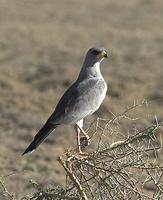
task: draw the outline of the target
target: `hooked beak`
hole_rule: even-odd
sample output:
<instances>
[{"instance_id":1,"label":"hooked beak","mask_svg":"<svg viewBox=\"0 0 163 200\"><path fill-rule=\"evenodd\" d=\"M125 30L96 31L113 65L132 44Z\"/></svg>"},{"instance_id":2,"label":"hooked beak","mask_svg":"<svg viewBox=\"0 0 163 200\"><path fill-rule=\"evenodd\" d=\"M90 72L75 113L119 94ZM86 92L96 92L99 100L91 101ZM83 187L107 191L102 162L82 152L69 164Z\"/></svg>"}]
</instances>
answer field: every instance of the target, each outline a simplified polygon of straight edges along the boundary
<instances>
[{"instance_id":1,"label":"hooked beak","mask_svg":"<svg viewBox=\"0 0 163 200\"><path fill-rule=\"evenodd\" d=\"M103 51L99 52L98 56L100 60L101 59L104 58L108 58L107 52L105 50L101 50Z\"/></svg>"}]
</instances>

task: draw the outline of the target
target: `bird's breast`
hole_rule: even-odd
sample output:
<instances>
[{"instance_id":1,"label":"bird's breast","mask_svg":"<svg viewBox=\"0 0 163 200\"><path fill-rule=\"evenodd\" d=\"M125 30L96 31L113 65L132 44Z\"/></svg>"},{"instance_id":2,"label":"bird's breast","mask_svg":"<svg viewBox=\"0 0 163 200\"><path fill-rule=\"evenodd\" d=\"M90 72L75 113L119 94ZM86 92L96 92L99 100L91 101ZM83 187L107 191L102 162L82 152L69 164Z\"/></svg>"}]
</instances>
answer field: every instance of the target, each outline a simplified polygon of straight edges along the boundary
<instances>
[{"instance_id":1,"label":"bird's breast","mask_svg":"<svg viewBox=\"0 0 163 200\"><path fill-rule=\"evenodd\" d=\"M94 113L100 106L104 99L106 95L107 90L107 86L106 82L102 79L99 79L99 80L96 84L92 89L87 97L88 97L88 102L90 102L89 106L91 107L91 112L90 114Z\"/></svg>"}]
</instances>

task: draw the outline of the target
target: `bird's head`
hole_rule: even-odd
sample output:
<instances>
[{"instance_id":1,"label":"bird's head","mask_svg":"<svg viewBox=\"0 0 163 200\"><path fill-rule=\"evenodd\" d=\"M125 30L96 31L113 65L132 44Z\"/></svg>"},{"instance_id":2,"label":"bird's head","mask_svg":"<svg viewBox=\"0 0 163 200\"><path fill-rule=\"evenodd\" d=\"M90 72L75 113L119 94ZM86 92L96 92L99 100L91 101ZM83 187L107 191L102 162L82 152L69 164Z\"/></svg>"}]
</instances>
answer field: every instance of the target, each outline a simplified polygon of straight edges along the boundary
<instances>
[{"instance_id":1,"label":"bird's head","mask_svg":"<svg viewBox=\"0 0 163 200\"><path fill-rule=\"evenodd\" d=\"M87 53L85 59L84 65L88 67L92 67L93 66L97 63L99 63L103 60L108 57L106 50L103 48L90 48Z\"/></svg>"}]
</instances>

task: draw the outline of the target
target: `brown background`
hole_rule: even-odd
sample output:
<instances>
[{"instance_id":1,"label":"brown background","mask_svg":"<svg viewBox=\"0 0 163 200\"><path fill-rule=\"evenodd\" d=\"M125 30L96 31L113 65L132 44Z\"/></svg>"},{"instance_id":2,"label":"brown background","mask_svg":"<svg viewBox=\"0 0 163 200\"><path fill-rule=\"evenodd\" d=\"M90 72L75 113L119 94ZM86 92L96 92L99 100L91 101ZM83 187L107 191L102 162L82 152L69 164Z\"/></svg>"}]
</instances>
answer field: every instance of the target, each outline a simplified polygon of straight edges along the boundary
<instances>
[{"instance_id":1,"label":"brown background","mask_svg":"<svg viewBox=\"0 0 163 200\"><path fill-rule=\"evenodd\" d=\"M45 121L53 110L57 102L64 91L75 79L79 72L87 49L93 46L105 47L108 51L110 58L102 64L102 72L108 84L109 88L108 95L100 109L94 117L101 116L110 119L112 111L115 115L125 109L128 105L132 105L134 100L139 101L148 100L148 112L145 112L147 108L143 108L136 114L142 117L146 117L148 122L153 122L155 114L162 121L163 107L163 28L163 0L105 0L101 1L97 0L92 1L62 0L58 1L54 0L0 0L0 175L2 176L15 172L16 174L10 177L6 184L9 190L17 196L28 192L28 181L32 178L37 180L44 185L48 183L59 184L63 184L65 180L63 172L57 161L57 157L68 147L70 148L75 146L75 137L74 130L70 127L61 127L56 130L56 134L51 135L48 139L35 153L30 156L24 157L20 156L35 134ZM86 122L92 121L93 117L89 117ZM24 170L28 170L25 172L20 172Z\"/></svg>"}]
</instances>

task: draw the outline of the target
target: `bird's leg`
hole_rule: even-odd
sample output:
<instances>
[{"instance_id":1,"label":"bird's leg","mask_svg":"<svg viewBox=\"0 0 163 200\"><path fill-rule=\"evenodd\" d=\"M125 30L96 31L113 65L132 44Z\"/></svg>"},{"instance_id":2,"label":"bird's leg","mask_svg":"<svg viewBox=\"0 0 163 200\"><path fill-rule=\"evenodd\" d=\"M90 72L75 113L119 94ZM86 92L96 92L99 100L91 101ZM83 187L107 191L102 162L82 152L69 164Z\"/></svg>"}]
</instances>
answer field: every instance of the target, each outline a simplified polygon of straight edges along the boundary
<instances>
[{"instance_id":1,"label":"bird's leg","mask_svg":"<svg viewBox=\"0 0 163 200\"><path fill-rule=\"evenodd\" d=\"M80 144L80 153L81 151L81 150L88 146L90 143L90 138L82 128L83 126L83 119L82 119L76 123L75 126L77 130L77 134L83 133L82 134L85 136L81 137L80 136L80 135L76 138L79 139L78 144Z\"/></svg>"},{"instance_id":2,"label":"bird's leg","mask_svg":"<svg viewBox=\"0 0 163 200\"><path fill-rule=\"evenodd\" d=\"M90 138L88 134L76 123L77 128L78 128L85 137L89 140Z\"/></svg>"},{"instance_id":3,"label":"bird's leg","mask_svg":"<svg viewBox=\"0 0 163 200\"><path fill-rule=\"evenodd\" d=\"M77 132L76 136L77 142L77 150L78 154L82 154L80 142L80 130L77 125L78 124L74 124L77 126L75 126L76 128L76 132Z\"/></svg>"}]
</instances>

